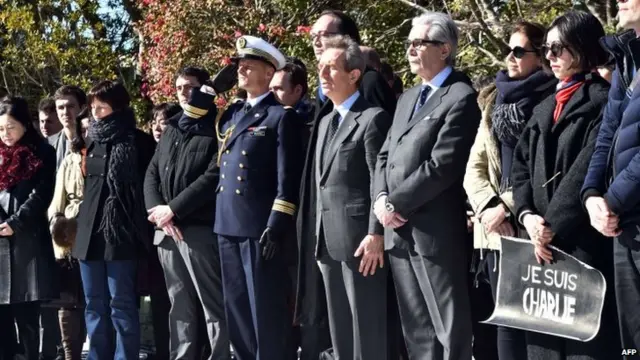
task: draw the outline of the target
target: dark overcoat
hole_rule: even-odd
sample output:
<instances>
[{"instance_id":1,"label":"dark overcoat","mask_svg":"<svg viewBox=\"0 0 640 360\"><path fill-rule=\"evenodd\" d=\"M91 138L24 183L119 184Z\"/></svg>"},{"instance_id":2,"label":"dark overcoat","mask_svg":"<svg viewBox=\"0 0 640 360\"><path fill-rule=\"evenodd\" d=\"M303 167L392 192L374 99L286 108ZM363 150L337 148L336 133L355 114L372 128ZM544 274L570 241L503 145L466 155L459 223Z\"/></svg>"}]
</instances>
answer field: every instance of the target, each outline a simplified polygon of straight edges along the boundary
<instances>
[{"instance_id":1,"label":"dark overcoat","mask_svg":"<svg viewBox=\"0 0 640 360\"><path fill-rule=\"evenodd\" d=\"M590 226L588 215L582 205L580 193L594 148L608 96L609 84L597 75L592 75L593 79L579 88L565 106L557 122L553 122L553 114L556 104L555 93L548 97L536 108L515 150L511 176L513 184L515 205L518 218L526 211L531 211L543 217L556 235L550 243L602 272L608 284L600 331L592 341L585 343L534 333L527 333L527 343L529 359L565 358L569 356L582 355L584 359L609 359L612 353L619 350L619 340L617 336L616 311L613 290L613 243Z\"/></svg>"},{"instance_id":2,"label":"dark overcoat","mask_svg":"<svg viewBox=\"0 0 640 360\"><path fill-rule=\"evenodd\" d=\"M98 230L102 216L104 205L109 192L106 180L108 169L108 161L111 149L110 145L99 143L87 138L86 173L84 199L80 207L78 217L78 231L72 254L76 258L80 260L102 260L106 261L121 260L134 260L140 258L151 245L152 237L152 226L146 227L139 239L128 239L112 244L107 242ZM135 144L138 155L138 169L130 169L137 172L141 183L143 183L147 167L154 153L156 144L152 136L136 129L135 134ZM143 200L142 186L138 195Z\"/></svg>"},{"instance_id":3,"label":"dark overcoat","mask_svg":"<svg viewBox=\"0 0 640 360\"><path fill-rule=\"evenodd\" d=\"M0 304L6 304L53 299L59 297L57 282L58 278L55 263L52 243L48 227L47 210L53 197L55 180L56 160L55 150L43 140L36 145L35 154L44 163L31 179L23 181L11 188L0 192L0 223L6 222L14 230L14 235L9 237L0 237Z\"/></svg>"}]
</instances>

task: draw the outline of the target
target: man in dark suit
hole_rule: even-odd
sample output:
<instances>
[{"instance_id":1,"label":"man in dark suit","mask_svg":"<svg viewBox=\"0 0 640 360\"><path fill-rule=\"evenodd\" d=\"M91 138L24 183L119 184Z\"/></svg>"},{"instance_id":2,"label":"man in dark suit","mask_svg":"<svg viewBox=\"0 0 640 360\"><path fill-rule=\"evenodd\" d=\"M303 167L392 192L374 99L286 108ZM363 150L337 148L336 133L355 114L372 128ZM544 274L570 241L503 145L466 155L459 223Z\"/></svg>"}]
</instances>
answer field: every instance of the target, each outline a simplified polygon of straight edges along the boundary
<instances>
[{"instance_id":1,"label":"man in dark suit","mask_svg":"<svg viewBox=\"0 0 640 360\"><path fill-rule=\"evenodd\" d=\"M376 158L391 124L391 118L383 109L370 105L361 95L357 87L365 66L363 54L356 43L348 37L338 36L325 41L325 50L319 63L321 85L324 92L335 105L334 110L318 122L318 135L314 152L309 154L307 164L314 179L306 183L316 187L316 258L323 277L329 313L329 322L335 358L354 359L387 359L386 322L386 300L387 268L383 267L384 259L383 227L371 212L371 185L376 163Z\"/></svg>"},{"instance_id":2,"label":"man in dark suit","mask_svg":"<svg viewBox=\"0 0 640 360\"><path fill-rule=\"evenodd\" d=\"M318 268L315 264L315 250L313 246L315 242L313 229L302 225L304 215L302 212L297 220L299 260L297 297L296 298L296 320L301 324L302 342L302 349L301 360L318 360L319 353L331 346L329 335L326 304L321 275ZM345 35L353 39L356 43L360 44L360 37L357 25L353 19L343 12L335 10L327 10L322 13L312 27L311 34L312 44L316 58L319 62L324 50L324 42L331 37L337 35ZM390 116L395 112L396 98L380 73L371 68L367 67L361 77L358 89L362 97L371 105L383 108ZM318 86L315 108L310 138L317 138L317 122L332 111L334 107L332 101L323 94L322 87ZM397 310L394 303L395 295L391 292L389 297L391 314L389 334L394 337L397 332L393 328L393 319L397 317ZM390 342L389 359L397 357L395 341ZM315 188L310 188L309 196L314 197ZM314 146L308 146L307 152L314 153Z\"/></svg>"},{"instance_id":3,"label":"man in dark suit","mask_svg":"<svg viewBox=\"0 0 640 360\"><path fill-rule=\"evenodd\" d=\"M301 123L293 109L283 107L269 90L269 84L275 72L285 66L285 58L279 50L262 39L244 35L237 40L238 86L247 91L247 100L230 106L221 116L218 126L220 180L217 187L216 210L214 232L218 234L226 312L231 343L239 360L284 360L288 351L288 337L292 324L287 298L288 292L287 265L283 250L290 245L286 243L286 233L292 228L298 201L300 175L302 164ZM185 106L184 113L199 113L204 110Z\"/></svg>"},{"instance_id":4,"label":"man in dark suit","mask_svg":"<svg viewBox=\"0 0 640 360\"><path fill-rule=\"evenodd\" d=\"M385 249L388 250L391 269L395 282L405 340L412 358L427 359L467 360L471 358L472 333L467 283L468 264L464 259L467 235L465 199L462 183L466 164L481 116L476 94L465 75L453 69L457 47L458 31L452 19L445 14L429 12L415 19L408 40L408 58L412 72L421 77L423 83L410 89L401 96L392 127L378 158L374 190L377 197L373 211L385 228Z\"/></svg>"}]
</instances>

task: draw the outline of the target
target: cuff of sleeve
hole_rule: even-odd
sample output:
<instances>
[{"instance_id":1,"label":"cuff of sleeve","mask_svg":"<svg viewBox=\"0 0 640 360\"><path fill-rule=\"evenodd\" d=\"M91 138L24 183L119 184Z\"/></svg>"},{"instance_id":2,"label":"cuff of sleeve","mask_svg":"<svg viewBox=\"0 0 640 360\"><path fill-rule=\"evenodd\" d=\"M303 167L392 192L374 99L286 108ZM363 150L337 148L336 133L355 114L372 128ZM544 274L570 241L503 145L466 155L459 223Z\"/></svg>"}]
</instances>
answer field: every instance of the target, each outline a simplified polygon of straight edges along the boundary
<instances>
[{"instance_id":1,"label":"cuff of sleeve","mask_svg":"<svg viewBox=\"0 0 640 360\"><path fill-rule=\"evenodd\" d=\"M388 193L386 192L381 192L376 196L375 200L377 201L380 197L384 196L388 196Z\"/></svg>"},{"instance_id":2,"label":"cuff of sleeve","mask_svg":"<svg viewBox=\"0 0 640 360\"><path fill-rule=\"evenodd\" d=\"M593 197L600 197L603 195L597 189L593 188L590 188L583 191L581 196L583 207L584 207L588 198Z\"/></svg>"},{"instance_id":3,"label":"cuff of sleeve","mask_svg":"<svg viewBox=\"0 0 640 360\"><path fill-rule=\"evenodd\" d=\"M522 211L521 211L517 218L518 222L519 223L524 226L524 225L523 221L525 216L529 214L534 214L534 212L530 210L526 209Z\"/></svg>"},{"instance_id":4,"label":"cuff of sleeve","mask_svg":"<svg viewBox=\"0 0 640 360\"><path fill-rule=\"evenodd\" d=\"M622 214L622 204L618 200L611 192L607 192L603 197L613 213L619 216L623 215Z\"/></svg>"},{"instance_id":5,"label":"cuff of sleeve","mask_svg":"<svg viewBox=\"0 0 640 360\"><path fill-rule=\"evenodd\" d=\"M271 214L269 218L267 226L277 231L281 230L285 228L287 224L292 223L297 209L296 205L290 202L280 199L276 199L273 204Z\"/></svg>"},{"instance_id":6,"label":"cuff of sleeve","mask_svg":"<svg viewBox=\"0 0 640 360\"><path fill-rule=\"evenodd\" d=\"M370 224L368 231L369 231L369 234L382 235L384 235L384 227L377 221L374 223Z\"/></svg>"}]
</instances>

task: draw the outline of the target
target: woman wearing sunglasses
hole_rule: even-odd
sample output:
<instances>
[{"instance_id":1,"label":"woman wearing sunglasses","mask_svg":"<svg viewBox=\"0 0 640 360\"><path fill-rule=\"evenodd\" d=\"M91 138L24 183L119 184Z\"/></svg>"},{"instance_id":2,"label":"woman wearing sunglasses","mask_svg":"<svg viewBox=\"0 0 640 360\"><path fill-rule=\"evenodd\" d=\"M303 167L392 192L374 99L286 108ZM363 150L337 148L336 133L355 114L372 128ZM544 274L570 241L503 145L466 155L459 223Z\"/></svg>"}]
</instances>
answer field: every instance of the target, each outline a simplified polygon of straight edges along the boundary
<instances>
[{"instance_id":1,"label":"woman wearing sunglasses","mask_svg":"<svg viewBox=\"0 0 640 360\"><path fill-rule=\"evenodd\" d=\"M597 41L605 34L600 22L592 15L584 12L569 12L553 21L545 37L544 54L549 61L552 72L560 82L555 93L542 101L536 108L515 150L512 171L513 190L517 220L526 230L531 240L537 261L542 264L554 261L549 244L556 247L601 271L609 283L612 279L613 268L612 242L590 227L588 216L580 201L580 192L594 148L608 94L609 84L595 70L609 59ZM613 295L611 291L605 298L605 303L598 335L587 343L526 331L528 359L611 359L613 354L620 351Z\"/></svg>"},{"instance_id":2,"label":"woman wearing sunglasses","mask_svg":"<svg viewBox=\"0 0 640 360\"><path fill-rule=\"evenodd\" d=\"M514 209L509 178L514 148L535 106L554 91L557 81L554 76L543 71L541 51L545 30L541 25L527 22L518 22L513 28L509 43L510 51L506 58L507 69L498 72L495 82L481 91L479 97L480 106L483 111L483 118L468 162L464 185L477 220L474 225L474 267L477 274L488 278L495 298L497 288L500 236L513 236L516 228L513 215ZM498 353L500 359L521 359L525 358L524 333L520 330L500 326L497 333L498 339Z\"/></svg>"}]
</instances>

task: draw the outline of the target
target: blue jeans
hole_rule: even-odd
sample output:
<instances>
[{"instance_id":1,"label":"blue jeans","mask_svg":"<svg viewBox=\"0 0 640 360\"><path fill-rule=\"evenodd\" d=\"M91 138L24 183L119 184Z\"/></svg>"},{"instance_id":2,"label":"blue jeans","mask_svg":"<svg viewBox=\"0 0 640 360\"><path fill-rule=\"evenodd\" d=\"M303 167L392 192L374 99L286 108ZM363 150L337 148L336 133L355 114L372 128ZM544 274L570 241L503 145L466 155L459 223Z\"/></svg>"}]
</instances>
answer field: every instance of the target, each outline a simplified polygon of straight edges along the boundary
<instances>
[{"instance_id":1,"label":"blue jeans","mask_svg":"<svg viewBox=\"0 0 640 360\"><path fill-rule=\"evenodd\" d=\"M86 302L85 316L87 331L90 340L88 360L108 359L125 360L138 359L140 344L140 328L136 287L137 277L137 261L80 261L80 269ZM116 339L115 356L112 348L113 328L116 332Z\"/></svg>"}]
</instances>

